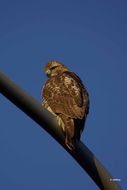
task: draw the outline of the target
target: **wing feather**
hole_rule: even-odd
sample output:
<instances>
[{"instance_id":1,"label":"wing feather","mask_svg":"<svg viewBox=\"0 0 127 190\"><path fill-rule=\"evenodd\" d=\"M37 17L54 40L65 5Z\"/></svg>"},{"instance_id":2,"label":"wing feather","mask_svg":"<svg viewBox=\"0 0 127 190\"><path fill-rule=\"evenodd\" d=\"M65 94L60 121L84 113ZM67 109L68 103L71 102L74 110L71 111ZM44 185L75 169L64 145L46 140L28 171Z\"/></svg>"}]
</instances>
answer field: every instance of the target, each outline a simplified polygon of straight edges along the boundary
<instances>
[{"instance_id":1,"label":"wing feather","mask_svg":"<svg viewBox=\"0 0 127 190\"><path fill-rule=\"evenodd\" d=\"M50 107L53 111L55 113L61 113L68 116L69 117L73 118L77 118L82 119L86 113L86 110L88 110L88 94L81 81L74 73L67 71L65 72L64 72L60 75L55 76L48 79L43 89L43 97L47 102Z\"/></svg>"}]
</instances>

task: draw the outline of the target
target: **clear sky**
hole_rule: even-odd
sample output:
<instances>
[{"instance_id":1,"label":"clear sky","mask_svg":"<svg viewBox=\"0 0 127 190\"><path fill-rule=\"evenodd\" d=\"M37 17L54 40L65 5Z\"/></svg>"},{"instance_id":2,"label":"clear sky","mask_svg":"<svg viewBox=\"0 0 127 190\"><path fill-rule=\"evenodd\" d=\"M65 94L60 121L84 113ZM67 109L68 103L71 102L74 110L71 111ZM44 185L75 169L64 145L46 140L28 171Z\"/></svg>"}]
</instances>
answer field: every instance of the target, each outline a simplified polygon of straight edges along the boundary
<instances>
[{"instance_id":1,"label":"clear sky","mask_svg":"<svg viewBox=\"0 0 127 190\"><path fill-rule=\"evenodd\" d=\"M127 169L126 165L127 155L127 142L126 138L127 134L127 62L127 1L109 0L104 1L82 0L24 0L20 1L16 0L0 0L0 70L4 72L30 94L36 98L40 103L41 99L41 89L46 79L43 68L47 60L56 59L62 62L73 71L80 76L89 91L90 99L90 112L87 119L85 131L82 136L82 140L92 151L111 173L116 178L122 180L118 183L125 189L127 189ZM34 122L5 98L0 94L0 190L40 190L44 189L49 190L72 190L82 189L97 190L98 188L91 179L63 148L59 144Z\"/></svg>"}]
</instances>

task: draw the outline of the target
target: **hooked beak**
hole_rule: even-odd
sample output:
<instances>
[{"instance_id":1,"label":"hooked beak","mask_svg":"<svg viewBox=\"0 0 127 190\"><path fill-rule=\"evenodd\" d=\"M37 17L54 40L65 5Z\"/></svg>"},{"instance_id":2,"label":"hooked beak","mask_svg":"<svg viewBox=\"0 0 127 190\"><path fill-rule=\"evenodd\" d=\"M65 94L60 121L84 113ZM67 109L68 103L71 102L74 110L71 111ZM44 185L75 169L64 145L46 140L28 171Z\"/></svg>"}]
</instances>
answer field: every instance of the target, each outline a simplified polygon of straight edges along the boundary
<instances>
[{"instance_id":1,"label":"hooked beak","mask_svg":"<svg viewBox=\"0 0 127 190\"><path fill-rule=\"evenodd\" d=\"M51 75L51 71L50 70L46 70L45 72L48 77Z\"/></svg>"}]
</instances>

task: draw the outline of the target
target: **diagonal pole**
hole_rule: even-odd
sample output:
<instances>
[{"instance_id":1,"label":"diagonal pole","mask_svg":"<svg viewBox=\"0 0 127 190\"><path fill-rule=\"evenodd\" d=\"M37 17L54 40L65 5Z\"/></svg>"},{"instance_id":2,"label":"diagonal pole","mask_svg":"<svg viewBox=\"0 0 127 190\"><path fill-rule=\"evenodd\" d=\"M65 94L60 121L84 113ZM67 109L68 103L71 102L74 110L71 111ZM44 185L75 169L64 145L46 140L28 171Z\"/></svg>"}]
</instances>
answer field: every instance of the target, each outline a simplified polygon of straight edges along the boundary
<instances>
[{"instance_id":1,"label":"diagonal pole","mask_svg":"<svg viewBox=\"0 0 127 190\"><path fill-rule=\"evenodd\" d=\"M62 132L62 131L58 126L54 116L44 108L41 105L41 104L36 101L33 97L29 95L18 86L4 74L5 73L0 72L0 93L2 94L26 114L37 123L44 129L57 141L63 146L66 151L71 154L71 155L87 173L93 180L101 190L119 190L121 189L119 185L115 182L110 174L96 157L88 148L88 147L81 142L82 141L77 142L75 152L72 152L65 146L64 141L65 138L63 133Z\"/></svg>"}]
</instances>

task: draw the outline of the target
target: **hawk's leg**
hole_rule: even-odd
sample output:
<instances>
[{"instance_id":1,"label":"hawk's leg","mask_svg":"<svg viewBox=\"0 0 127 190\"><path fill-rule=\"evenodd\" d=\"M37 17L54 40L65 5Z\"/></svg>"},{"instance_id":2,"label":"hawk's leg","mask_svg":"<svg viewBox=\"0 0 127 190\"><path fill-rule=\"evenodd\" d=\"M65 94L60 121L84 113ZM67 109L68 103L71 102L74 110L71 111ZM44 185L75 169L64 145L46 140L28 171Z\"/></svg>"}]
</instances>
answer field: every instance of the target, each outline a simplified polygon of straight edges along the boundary
<instances>
[{"instance_id":1,"label":"hawk's leg","mask_svg":"<svg viewBox=\"0 0 127 190\"><path fill-rule=\"evenodd\" d=\"M74 143L74 139L75 129L74 120L73 119L66 116L62 114L60 114L60 118L61 118L64 124L64 128L62 125L63 130L65 133L65 143L67 147L71 150L74 150L75 148Z\"/></svg>"},{"instance_id":2,"label":"hawk's leg","mask_svg":"<svg viewBox=\"0 0 127 190\"><path fill-rule=\"evenodd\" d=\"M70 150L74 150L75 149L74 142L74 126L70 125L71 126L66 126L65 129L65 143Z\"/></svg>"}]
</instances>

